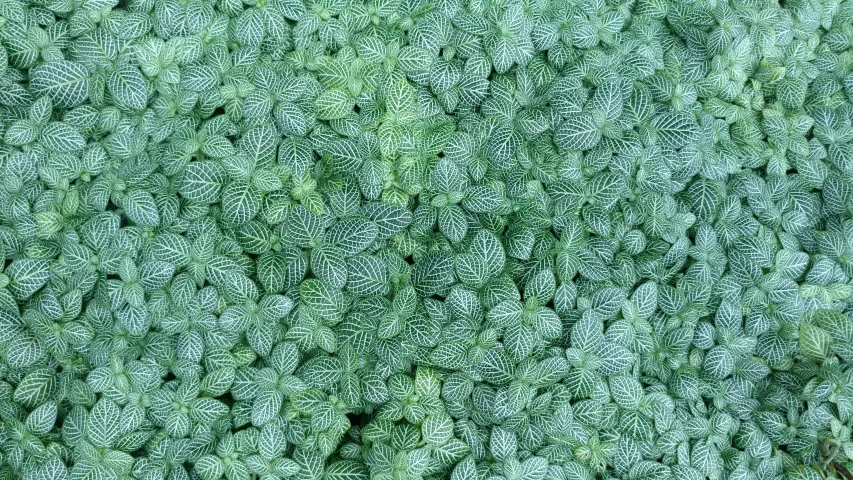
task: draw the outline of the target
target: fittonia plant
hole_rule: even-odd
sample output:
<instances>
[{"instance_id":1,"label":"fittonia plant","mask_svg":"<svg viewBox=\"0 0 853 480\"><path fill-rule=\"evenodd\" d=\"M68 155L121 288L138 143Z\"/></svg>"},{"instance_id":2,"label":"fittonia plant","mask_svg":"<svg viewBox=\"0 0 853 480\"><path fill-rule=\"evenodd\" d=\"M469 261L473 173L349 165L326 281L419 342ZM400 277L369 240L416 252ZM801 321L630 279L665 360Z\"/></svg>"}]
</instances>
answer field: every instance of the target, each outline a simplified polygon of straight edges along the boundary
<instances>
[{"instance_id":1,"label":"fittonia plant","mask_svg":"<svg viewBox=\"0 0 853 480\"><path fill-rule=\"evenodd\" d=\"M852 0L531 0L0 0L0 351L0 480L785 480L853 479L853 19Z\"/></svg>"}]
</instances>

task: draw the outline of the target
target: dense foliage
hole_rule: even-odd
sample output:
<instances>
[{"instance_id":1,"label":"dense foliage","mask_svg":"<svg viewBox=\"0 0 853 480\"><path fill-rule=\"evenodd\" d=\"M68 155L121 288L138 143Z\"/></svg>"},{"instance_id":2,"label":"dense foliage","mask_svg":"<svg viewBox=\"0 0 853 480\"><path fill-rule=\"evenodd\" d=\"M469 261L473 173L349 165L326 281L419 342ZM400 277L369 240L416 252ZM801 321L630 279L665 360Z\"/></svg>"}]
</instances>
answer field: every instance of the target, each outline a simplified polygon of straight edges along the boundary
<instances>
[{"instance_id":1,"label":"dense foliage","mask_svg":"<svg viewBox=\"0 0 853 480\"><path fill-rule=\"evenodd\" d=\"M853 0L504 0L0 0L0 316L0 479L47 480L547 480L853 479L853 77Z\"/></svg>"}]
</instances>

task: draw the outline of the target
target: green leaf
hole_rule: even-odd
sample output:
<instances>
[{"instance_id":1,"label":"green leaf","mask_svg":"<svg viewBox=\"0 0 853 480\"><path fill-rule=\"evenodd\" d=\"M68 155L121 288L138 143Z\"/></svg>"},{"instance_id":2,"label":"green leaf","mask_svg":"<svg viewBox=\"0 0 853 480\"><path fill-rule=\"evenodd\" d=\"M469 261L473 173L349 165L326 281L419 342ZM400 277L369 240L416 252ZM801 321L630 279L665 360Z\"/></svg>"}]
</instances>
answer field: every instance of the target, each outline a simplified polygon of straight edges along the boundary
<instances>
[{"instance_id":1,"label":"green leaf","mask_svg":"<svg viewBox=\"0 0 853 480\"><path fill-rule=\"evenodd\" d=\"M388 271L385 262L375 257L363 255L354 257L347 260L349 273L348 275L347 290L355 294L368 296L373 295L383 295L387 294L389 290L388 277Z\"/></svg>"},{"instance_id":2,"label":"green leaf","mask_svg":"<svg viewBox=\"0 0 853 480\"><path fill-rule=\"evenodd\" d=\"M146 107L148 94L148 85L147 81L140 71L136 67L129 65L123 65L110 72L107 78L107 85L110 92L117 102L122 105L137 110L141 110Z\"/></svg>"},{"instance_id":3,"label":"green leaf","mask_svg":"<svg viewBox=\"0 0 853 480\"><path fill-rule=\"evenodd\" d=\"M610 208L622 198L628 196L628 191L624 177L610 172L605 172L594 175L587 183L587 196L590 204Z\"/></svg>"},{"instance_id":4,"label":"green leaf","mask_svg":"<svg viewBox=\"0 0 853 480\"><path fill-rule=\"evenodd\" d=\"M195 473L203 480L217 480L224 474L225 468L221 460L217 457L213 455L206 455L202 457L195 463L194 468Z\"/></svg>"},{"instance_id":5,"label":"green leaf","mask_svg":"<svg viewBox=\"0 0 853 480\"><path fill-rule=\"evenodd\" d=\"M188 165L185 170L183 182L179 190L182 196L190 200L206 203L214 203L218 201L223 186L227 179L226 172L220 163L212 161L204 161L200 162L193 162Z\"/></svg>"},{"instance_id":6,"label":"green leaf","mask_svg":"<svg viewBox=\"0 0 853 480\"><path fill-rule=\"evenodd\" d=\"M464 211L456 205L451 205L439 209L438 221L439 230L452 242L460 242L466 235L468 226Z\"/></svg>"},{"instance_id":7,"label":"green leaf","mask_svg":"<svg viewBox=\"0 0 853 480\"><path fill-rule=\"evenodd\" d=\"M414 120L416 113L416 97L413 89L406 80L400 80L393 83L386 94L386 106L390 122L396 124L405 124Z\"/></svg>"},{"instance_id":8,"label":"green leaf","mask_svg":"<svg viewBox=\"0 0 853 480\"><path fill-rule=\"evenodd\" d=\"M317 245L320 241L323 235L323 226L320 218L316 214L301 206L297 206L291 210L288 220L288 233L287 238L296 245L305 248L309 248Z\"/></svg>"},{"instance_id":9,"label":"green leaf","mask_svg":"<svg viewBox=\"0 0 853 480\"><path fill-rule=\"evenodd\" d=\"M21 380L14 392L14 400L22 405L32 408L42 404L50 398L56 393L58 387L55 375L53 370L45 368L39 368L31 371Z\"/></svg>"},{"instance_id":10,"label":"green leaf","mask_svg":"<svg viewBox=\"0 0 853 480\"><path fill-rule=\"evenodd\" d=\"M412 281L417 292L422 295L427 296L438 293L453 283L454 279L454 266L452 258L447 254L439 252L432 252L416 263L412 270Z\"/></svg>"},{"instance_id":11,"label":"green leaf","mask_svg":"<svg viewBox=\"0 0 853 480\"><path fill-rule=\"evenodd\" d=\"M27 417L25 424L28 430L36 436L41 436L46 434L52 430L55 425L57 419L58 411L57 405L53 403L45 403L32 411Z\"/></svg>"},{"instance_id":12,"label":"green leaf","mask_svg":"<svg viewBox=\"0 0 853 480\"><path fill-rule=\"evenodd\" d=\"M84 137L68 124L61 122L50 122L41 132L41 140L45 147L56 152L71 152L85 148L85 141Z\"/></svg>"},{"instance_id":13,"label":"green leaf","mask_svg":"<svg viewBox=\"0 0 853 480\"><path fill-rule=\"evenodd\" d=\"M178 268L185 266L190 261L191 253L191 244L186 238L180 235L169 233L164 233L156 237L153 242L152 249L153 259L167 262Z\"/></svg>"},{"instance_id":14,"label":"green leaf","mask_svg":"<svg viewBox=\"0 0 853 480\"><path fill-rule=\"evenodd\" d=\"M452 438L453 434L453 422L450 417L443 415L432 415L426 417L421 426L422 437L427 443L438 446L444 444Z\"/></svg>"},{"instance_id":15,"label":"green leaf","mask_svg":"<svg viewBox=\"0 0 853 480\"><path fill-rule=\"evenodd\" d=\"M625 409L632 410L638 409L645 396L642 386L638 380L632 377L626 376L614 376L609 379L609 383L611 394L616 404Z\"/></svg>"},{"instance_id":16,"label":"green leaf","mask_svg":"<svg viewBox=\"0 0 853 480\"><path fill-rule=\"evenodd\" d=\"M570 117L565 121L555 130L554 139L555 144L560 148L564 150L588 150L597 145L601 138L601 132L592 115L588 114L580 114Z\"/></svg>"},{"instance_id":17,"label":"green leaf","mask_svg":"<svg viewBox=\"0 0 853 480\"><path fill-rule=\"evenodd\" d=\"M210 423L219 418L227 415L229 412L228 406L218 400L212 398L202 397L192 402L190 409L190 416L193 421L204 423Z\"/></svg>"},{"instance_id":18,"label":"green leaf","mask_svg":"<svg viewBox=\"0 0 853 480\"><path fill-rule=\"evenodd\" d=\"M483 360L480 364L479 368L484 380L494 385L503 385L509 383L514 377L514 373L515 367L513 363L506 354L498 350L491 349L487 351Z\"/></svg>"},{"instance_id":19,"label":"green leaf","mask_svg":"<svg viewBox=\"0 0 853 480\"><path fill-rule=\"evenodd\" d=\"M316 102L317 114L317 118L324 120L331 120L344 118L352 112L355 102L346 92L338 89L332 89L324 92L317 98Z\"/></svg>"},{"instance_id":20,"label":"green leaf","mask_svg":"<svg viewBox=\"0 0 853 480\"><path fill-rule=\"evenodd\" d=\"M326 468L322 478L329 480L367 480L369 477L366 468L361 464L354 461L345 460L333 463Z\"/></svg>"},{"instance_id":21,"label":"green leaf","mask_svg":"<svg viewBox=\"0 0 853 480\"><path fill-rule=\"evenodd\" d=\"M199 92L210 90L219 84L219 74L216 69L210 66L199 65L195 66L187 67L182 73L181 83L183 87L190 91Z\"/></svg>"},{"instance_id":22,"label":"green leaf","mask_svg":"<svg viewBox=\"0 0 853 480\"><path fill-rule=\"evenodd\" d=\"M462 203L466 210L476 213L484 213L493 211L498 208L503 204L503 200L500 194L494 189L488 186L472 186L465 189L465 197Z\"/></svg>"},{"instance_id":23,"label":"green leaf","mask_svg":"<svg viewBox=\"0 0 853 480\"><path fill-rule=\"evenodd\" d=\"M35 96L48 95L53 101L55 108L68 108L76 106L84 102L88 97L91 84L89 72L84 66L79 63L66 60L57 60L42 64L31 71L29 87Z\"/></svg>"},{"instance_id":24,"label":"green leaf","mask_svg":"<svg viewBox=\"0 0 853 480\"><path fill-rule=\"evenodd\" d=\"M286 135L304 135L307 133L308 123L306 116L299 107L288 102L279 102L275 109L274 114L277 122L282 131Z\"/></svg>"},{"instance_id":25,"label":"green leaf","mask_svg":"<svg viewBox=\"0 0 853 480\"><path fill-rule=\"evenodd\" d=\"M68 470L64 463L57 456L50 456L43 464L38 467L36 477L40 479L61 480L69 480L70 478Z\"/></svg>"},{"instance_id":26,"label":"green leaf","mask_svg":"<svg viewBox=\"0 0 853 480\"><path fill-rule=\"evenodd\" d=\"M20 334L8 344L9 352L7 355L7 361L10 367L21 369L31 367L45 358L47 353L44 345L42 341L29 332Z\"/></svg>"},{"instance_id":27,"label":"green leaf","mask_svg":"<svg viewBox=\"0 0 853 480\"><path fill-rule=\"evenodd\" d=\"M343 253L339 248L332 246L324 245L312 250L311 257L311 267L312 271L322 282L331 287L340 289L346 285L348 269L347 264Z\"/></svg>"},{"instance_id":28,"label":"green leaf","mask_svg":"<svg viewBox=\"0 0 853 480\"><path fill-rule=\"evenodd\" d=\"M412 213L408 210L402 207L385 203L374 202L367 204L362 207L362 211L366 217L373 221L378 228L378 238L384 239L389 238L398 233L408 226L412 221Z\"/></svg>"},{"instance_id":29,"label":"green leaf","mask_svg":"<svg viewBox=\"0 0 853 480\"><path fill-rule=\"evenodd\" d=\"M652 120L651 125L657 134L657 138L662 145L672 148L680 148L686 145L695 139L698 135L700 130L692 114L684 112L678 113L667 113L657 116Z\"/></svg>"},{"instance_id":30,"label":"green leaf","mask_svg":"<svg viewBox=\"0 0 853 480\"><path fill-rule=\"evenodd\" d=\"M320 387L328 386L336 382L341 377L342 365L339 359L331 357L318 357L308 361L297 371L297 375L305 381L309 386Z\"/></svg>"},{"instance_id":31,"label":"green leaf","mask_svg":"<svg viewBox=\"0 0 853 480\"><path fill-rule=\"evenodd\" d=\"M329 229L326 234L326 238L330 243L335 244L347 255L353 255L361 252L370 246L375 240L379 233L379 229L375 223L361 218L351 218L340 221Z\"/></svg>"},{"instance_id":32,"label":"green leaf","mask_svg":"<svg viewBox=\"0 0 853 480\"><path fill-rule=\"evenodd\" d=\"M4 140L10 145L20 146L25 145L34 141L39 137L40 131L40 126L35 122L31 120L20 120L11 124L5 133Z\"/></svg>"},{"instance_id":33,"label":"green leaf","mask_svg":"<svg viewBox=\"0 0 853 480\"><path fill-rule=\"evenodd\" d=\"M734 359L732 354L728 348L719 344L711 349L706 356L703 365L704 370L705 370L713 376L717 378L724 378L730 374L734 368Z\"/></svg>"},{"instance_id":34,"label":"green leaf","mask_svg":"<svg viewBox=\"0 0 853 480\"><path fill-rule=\"evenodd\" d=\"M716 214L717 209L722 199L721 191L725 191L717 183L705 179L701 179L690 186L688 190L692 204L692 210L700 220L712 220Z\"/></svg>"},{"instance_id":35,"label":"green leaf","mask_svg":"<svg viewBox=\"0 0 853 480\"><path fill-rule=\"evenodd\" d=\"M523 306L518 300L505 300L489 311L487 315L487 319L499 327L508 327L520 324L522 320Z\"/></svg>"},{"instance_id":36,"label":"green leaf","mask_svg":"<svg viewBox=\"0 0 853 480\"><path fill-rule=\"evenodd\" d=\"M545 458L533 456L527 459L522 462L521 469L522 478L532 480L541 480L545 478L548 471L548 462Z\"/></svg>"},{"instance_id":37,"label":"green leaf","mask_svg":"<svg viewBox=\"0 0 853 480\"><path fill-rule=\"evenodd\" d=\"M251 415L252 423L257 426L265 426L278 415L284 401L284 396L279 392L267 392L259 394L254 400Z\"/></svg>"},{"instance_id":38,"label":"green leaf","mask_svg":"<svg viewBox=\"0 0 853 480\"><path fill-rule=\"evenodd\" d=\"M149 192L141 190L132 190L127 193L122 202L127 217L138 225L148 227L154 227L160 225L160 216L154 199Z\"/></svg>"},{"instance_id":39,"label":"green leaf","mask_svg":"<svg viewBox=\"0 0 853 480\"><path fill-rule=\"evenodd\" d=\"M101 448L110 448L121 433L121 418L120 411L117 405L110 400L106 399L101 399L95 405L90 412L87 425L87 434L90 441L94 446Z\"/></svg>"},{"instance_id":40,"label":"green leaf","mask_svg":"<svg viewBox=\"0 0 853 480\"><path fill-rule=\"evenodd\" d=\"M398 63L401 69L408 73L418 72L428 70L435 59L425 50L417 46L411 45L407 45L401 49L398 55Z\"/></svg>"},{"instance_id":41,"label":"green leaf","mask_svg":"<svg viewBox=\"0 0 853 480\"><path fill-rule=\"evenodd\" d=\"M316 279L308 279L301 283L299 289L301 300L310 308L322 317L332 321L337 321L344 310L344 301L343 296L340 291L331 287Z\"/></svg>"},{"instance_id":42,"label":"green leaf","mask_svg":"<svg viewBox=\"0 0 853 480\"><path fill-rule=\"evenodd\" d=\"M264 15L263 10L251 8L243 11L237 21L235 32L238 40L245 45L258 46L262 41L264 34Z\"/></svg>"},{"instance_id":43,"label":"green leaf","mask_svg":"<svg viewBox=\"0 0 853 480\"><path fill-rule=\"evenodd\" d=\"M49 266L47 260L39 259L24 258L15 260L7 267L5 272L8 276L10 280L8 287L13 296L20 300L24 300L28 298L46 284L50 276Z\"/></svg>"},{"instance_id":44,"label":"green leaf","mask_svg":"<svg viewBox=\"0 0 853 480\"><path fill-rule=\"evenodd\" d=\"M230 183L226 186L222 193L223 217L226 221L236 226L243 224L254 218L257 214L261 207L261 192L252 184L243 180L238 180Z\"/></svg>"},{"instance_id":45,"label":"green leaf","mask_svg":"<svg viewBox=\"0 0 853 480\"><path fill-rule=\"evenodd\" d=\"M489 445L489 449L492 455L499 461L501 461L509 457L514 457L517 451L518 445L518 441L514 433L500 426L497 426L492 429Z\"/></svg>"},{"instance_id":46,"label":"green leaf","mask_svg":"<svg viewBox=\"0 0 853 480\"><path fill-rule=\"evenodd\" d=\"M451 480L466 480L476 478L478 478L475 461L469 456L460 462L455 466L451 475Z\"/></svg>"},{"instance_id":47,"label":"green leaf","mask_svg":"<svg viewBox=\"0 0 853 480\"><path fill-rule=\"evenodd\" d=\"M830 345L832 344L832 336L820 327L804 322L800 327L798 346L801 354L807 359L820 362L826 359L829 352Z\"/></svg>"}]
</instances>

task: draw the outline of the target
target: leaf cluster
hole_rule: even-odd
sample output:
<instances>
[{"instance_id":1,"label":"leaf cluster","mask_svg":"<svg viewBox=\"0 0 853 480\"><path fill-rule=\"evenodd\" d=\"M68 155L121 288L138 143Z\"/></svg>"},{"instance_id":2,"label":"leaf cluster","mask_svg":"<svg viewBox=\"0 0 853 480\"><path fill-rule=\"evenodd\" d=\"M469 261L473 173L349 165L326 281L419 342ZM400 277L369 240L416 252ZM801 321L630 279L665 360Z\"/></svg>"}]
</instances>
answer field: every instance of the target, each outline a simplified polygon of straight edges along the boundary
<instances>
[{"instance_id":1,"label":"leaf cluster","mask_svg":"<svg viewBox=\"0 0 853 480\"><path fill-rule=\"evenodd\" d=\"M853 0L291 0L0 0L0 480L611 480L779 480L853 477Z\"/></svg>"}]
</instances>

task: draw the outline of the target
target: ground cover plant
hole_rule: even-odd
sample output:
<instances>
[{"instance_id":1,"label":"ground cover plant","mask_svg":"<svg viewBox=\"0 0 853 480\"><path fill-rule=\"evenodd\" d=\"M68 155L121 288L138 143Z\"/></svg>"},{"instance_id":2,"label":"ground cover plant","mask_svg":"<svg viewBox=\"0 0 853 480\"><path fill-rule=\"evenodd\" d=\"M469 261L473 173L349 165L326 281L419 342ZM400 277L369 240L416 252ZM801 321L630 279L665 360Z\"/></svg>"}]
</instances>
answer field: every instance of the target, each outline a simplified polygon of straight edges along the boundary
<instances>
[{"instance_id":1,"label":"ground cover plant","mask_svg":"<svg viewBox=\"0 0 853 480\"><path fill-rule=\"evenodd\" d=\"M849 0L65 0L0 0L0 433L0 479L47 480L702 480L853 479L853 59L853 3Z\"/></svg>"}]
</instances>

